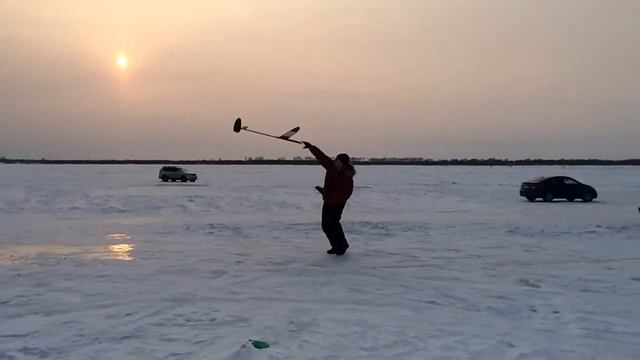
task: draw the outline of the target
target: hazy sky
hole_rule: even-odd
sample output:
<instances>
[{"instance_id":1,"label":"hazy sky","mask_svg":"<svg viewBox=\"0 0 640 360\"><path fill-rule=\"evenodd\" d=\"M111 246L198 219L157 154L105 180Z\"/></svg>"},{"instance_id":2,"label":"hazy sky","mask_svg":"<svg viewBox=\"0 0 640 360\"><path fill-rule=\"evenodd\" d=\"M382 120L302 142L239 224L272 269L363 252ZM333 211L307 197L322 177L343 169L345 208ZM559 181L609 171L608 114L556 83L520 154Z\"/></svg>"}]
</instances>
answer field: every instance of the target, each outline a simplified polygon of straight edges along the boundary
<instances>
[{"instance_id":1,"label":"hazy sky","mask_svg":"<svg viewBox=\"0 0 640 360\"><path fill-rule=\"evenodd\" d=\"M233 120L240 115L252 129L279 133L301 125L298 138L313 142L331 154L347 152L354 156L419 156L431 158L475 157L524 158L598 157L616 159L640 156L640 0L237 0L175 1L0 0L0 157L101 158L241 159L247 156L283 156L308 155L299 146L246 133L232 133ZM115 62L119 53L127 54L130 67L121 70Z\"/></svg>"}]
</instances>

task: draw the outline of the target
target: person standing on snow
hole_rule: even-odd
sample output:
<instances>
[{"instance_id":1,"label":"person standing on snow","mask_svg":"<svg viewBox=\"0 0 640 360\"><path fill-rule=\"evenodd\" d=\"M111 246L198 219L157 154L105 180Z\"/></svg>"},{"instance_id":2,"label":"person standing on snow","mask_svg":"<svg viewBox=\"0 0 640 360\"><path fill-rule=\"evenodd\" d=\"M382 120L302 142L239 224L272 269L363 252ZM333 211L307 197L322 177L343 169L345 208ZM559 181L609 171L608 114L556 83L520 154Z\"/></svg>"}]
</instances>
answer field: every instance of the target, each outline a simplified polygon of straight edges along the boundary
<instances>
[{"instance_id":1,"label":"person standing on snow","mask_svg":"<svg viewBox=\"0 0 640 360\"><path fill-rule=\"evenodd\" d=\"M321 192L324 201L322 211L322 228L332 247L326 252L329 254L343 255L349 247L340 222L344 208L353 191L353 177L356 171L350 162L350 158L347 154L341 153L333 160L325 154L318 148L308 142L303 142L304 148L309 150L326 170L324 188L316 187Z\"/></svg>"}]
</instances>

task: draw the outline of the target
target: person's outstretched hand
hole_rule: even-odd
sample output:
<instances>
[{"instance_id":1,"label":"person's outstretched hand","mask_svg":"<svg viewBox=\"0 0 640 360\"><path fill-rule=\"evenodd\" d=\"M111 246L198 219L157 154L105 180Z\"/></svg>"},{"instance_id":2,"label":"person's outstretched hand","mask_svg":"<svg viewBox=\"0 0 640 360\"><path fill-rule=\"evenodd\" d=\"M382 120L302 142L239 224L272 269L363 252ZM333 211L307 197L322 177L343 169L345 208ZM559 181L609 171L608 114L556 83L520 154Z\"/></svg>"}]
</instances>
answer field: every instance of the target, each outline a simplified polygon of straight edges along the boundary
<instances>
[{"instance_id":1,"label":"person's outstretched hand","mask_svg":"<svg viewBox=\"0 0 640 360\"><path fill-rule=\"evenodd\" d=\"M304 141L301 142L304 144L304 149L307 149L313 146L311 143Z\"/></svg>"}]
</instances>

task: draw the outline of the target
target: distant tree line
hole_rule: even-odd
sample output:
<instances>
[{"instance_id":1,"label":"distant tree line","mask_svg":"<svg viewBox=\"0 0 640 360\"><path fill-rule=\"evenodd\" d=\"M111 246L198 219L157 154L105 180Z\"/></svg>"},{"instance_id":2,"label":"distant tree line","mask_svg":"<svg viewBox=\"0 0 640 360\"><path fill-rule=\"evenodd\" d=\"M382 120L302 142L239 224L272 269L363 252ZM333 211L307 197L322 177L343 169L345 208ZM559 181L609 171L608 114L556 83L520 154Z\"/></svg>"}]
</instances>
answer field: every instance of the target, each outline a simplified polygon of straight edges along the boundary
<instances>
[{"instance_id":1,"label":"distant tree line","mask_svg":"<svg viewBox=\"0 0 640 360\"><path fill-rule=\"evenodd\" d=\"M440 160L417 158L371 158L365 159L360 158L352 160L355 165L408 165L431 166L522 166L545 165L566 165L570 166L583 165L640 165L640 159L613 160L597 159L525 159L515 160L490 158L486 159L456 159ZM75 164L106 165L110 164L117 165L131 164L138 165L255 165L307 165L316 164L316 160L308 158L279 159L249 158L242 160L160 160L156 159L138 160L133 159L113 160L81 160L59 159L15 159L0 157L0 163L9 164Z\"/></svg>"}]
</instances>

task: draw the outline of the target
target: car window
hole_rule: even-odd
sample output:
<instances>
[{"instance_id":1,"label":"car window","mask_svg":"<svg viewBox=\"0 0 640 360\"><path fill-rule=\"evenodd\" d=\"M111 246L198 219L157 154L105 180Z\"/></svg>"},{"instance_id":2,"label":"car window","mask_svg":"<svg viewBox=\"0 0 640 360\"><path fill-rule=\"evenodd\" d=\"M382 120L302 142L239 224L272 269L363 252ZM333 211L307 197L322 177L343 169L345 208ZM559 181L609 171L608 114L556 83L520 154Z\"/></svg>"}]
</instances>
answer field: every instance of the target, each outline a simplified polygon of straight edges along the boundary
<instances>
[{"instance_id":1,"label":"car window","mask_svg":"<svg viewBox=\"0 0 640 360\"><path fill-rule=\"evenodd\" d=\"M576 185L579 184L575 181L571 179L563 179L564 183L568 185Z\"/></svg>"},{"instance_id":2,"label":"car window","mask_svg":"<svg viewBox=\"0 0 640 360\"><path fill-rule=\"evenodd\" d=\"M556 186L562 186L564 183L562 179L560 178L555 177L551 178L548 178L544 183L555 187Z\"/></svg>"}]
</instances>

